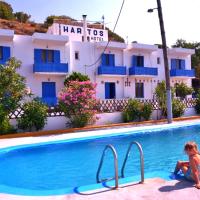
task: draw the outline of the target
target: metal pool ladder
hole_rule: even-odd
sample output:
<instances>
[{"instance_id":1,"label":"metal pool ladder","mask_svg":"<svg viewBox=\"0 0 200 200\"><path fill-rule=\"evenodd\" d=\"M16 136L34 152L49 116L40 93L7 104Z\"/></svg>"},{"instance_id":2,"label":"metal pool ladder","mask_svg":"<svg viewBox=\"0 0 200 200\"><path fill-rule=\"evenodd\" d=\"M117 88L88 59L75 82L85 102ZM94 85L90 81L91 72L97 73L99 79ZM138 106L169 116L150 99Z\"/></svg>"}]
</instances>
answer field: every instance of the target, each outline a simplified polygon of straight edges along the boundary
<instances>
[{"instance_id":1,"label":"metal pool ladder","mask_svg":"<svg viewBox=\"0 0 200 200\"><path fill-rule=\"evenodd\" d=\"M127 151L123 164L121 170L121 175L123 179L125 177L124 172L125 168L128 158L130 155L131 149L133 145L136 145L140 153L140 167L141 175L141 179L140 183L144 183L144 160L143 151L141 146L138 142L132 141L134 142L131 142Z\"/></svg>"},{"instance_id":2,"label":"metal pool ladder","mask_svg":"<svg viewBox=\"0 0 200 200\"><path fill-rule=\"evenodd\" d=\"M106 182L106 181L115 180L115 185L114 189L117 189L118 187L118 178L119 180L118 171L118 158L117 153L115 149L112 145L109 144L108 146L107 144L103 151L101 159L99 165L96 176L96 179L97 183ZM99 176L103 163L106 151L108 150L106 149L110 149L112 151L114 158L114 163L115 177L111 178L103 179L100 180Z\"/></svg>"},{"instance_id":3,"label":"metal pool ladder","mask_svg":"<svg viewBox=\"0 0 200 200\"><path fill-rule=\"evenodd\" d=\"M112 145L106 145L103 151L99 165L96 176L96 179L97 183L100 183L112 180L115 180L115 187L112 189L117 189L119 185L119 178L125 178L124 173L124 172L127 161L130 154L131 149L133 145L136 145L140 153L140 161L141 175L141 179L140 183L144 183L144 160L143 151L141 146L138 142L132 141L134 142L131 142L128 149L122 166L121 171L121 176L119 177L118 174L118 158L117 153L115 149ZM106 152L109 148L112 152L114 159L114 164L115 176L113 178L101 179L99 177L104 160L104 159Z\"/></svg>"}]
</instances>

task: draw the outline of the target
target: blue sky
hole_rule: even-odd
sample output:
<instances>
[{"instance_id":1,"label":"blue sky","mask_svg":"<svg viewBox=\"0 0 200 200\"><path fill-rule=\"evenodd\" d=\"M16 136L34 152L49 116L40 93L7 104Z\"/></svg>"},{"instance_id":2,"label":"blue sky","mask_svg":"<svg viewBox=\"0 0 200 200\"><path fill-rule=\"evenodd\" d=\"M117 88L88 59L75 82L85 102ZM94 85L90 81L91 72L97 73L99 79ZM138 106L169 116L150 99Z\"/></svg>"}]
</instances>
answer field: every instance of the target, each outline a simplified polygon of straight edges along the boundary
<instances>
[{"instance_id":1,"label":"blue sky","mask_svg":"<svg viewBox=\"0 0 200 200\"><path fill-rule=\"evenodd\" d=\"M12 5L14 11L23 11L31 14L32 18L35 22L43 22L46 16L54 14L57 15L67 15L76 19L81 19L82 14L88 14L88 20L95 21L99 21L104 13L108 28L112 29L121 5L122 0L50 0L8 0L6 1ZM155 44L156 43L161 43L159 26L157 14L157 11L150 14L146 12L148 8L156 7L156 0L125 0L124 8L119 22L116 31L119 34L125 39L128 37L128 42L137 41L143 43ZM191 41L200 41L200 28L199 24L200 14L199 10L200 6L200 0L162 0L168 46L169 45L173 44L177 38L182 38Z\"/></svg>"}]
</instances>

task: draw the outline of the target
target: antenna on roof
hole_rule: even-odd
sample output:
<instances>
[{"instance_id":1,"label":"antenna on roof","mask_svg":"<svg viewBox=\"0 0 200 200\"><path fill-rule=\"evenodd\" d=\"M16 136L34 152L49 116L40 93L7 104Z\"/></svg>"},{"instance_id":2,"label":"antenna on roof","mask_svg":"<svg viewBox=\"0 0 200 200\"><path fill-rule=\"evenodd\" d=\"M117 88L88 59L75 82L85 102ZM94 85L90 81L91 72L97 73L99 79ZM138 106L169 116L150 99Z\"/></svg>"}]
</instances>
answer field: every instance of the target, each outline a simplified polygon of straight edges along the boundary
<instances>
[{"instance_id":1,"label":"antenna on roof","mask_svg":"<svg viewBox=\"0 0 200 200\"><path fill-rule=\"evenodd\" d=\"M103 24L103 28L105 31L105 16L103 14L102 18Z\"/></svg>"}]
</instances>

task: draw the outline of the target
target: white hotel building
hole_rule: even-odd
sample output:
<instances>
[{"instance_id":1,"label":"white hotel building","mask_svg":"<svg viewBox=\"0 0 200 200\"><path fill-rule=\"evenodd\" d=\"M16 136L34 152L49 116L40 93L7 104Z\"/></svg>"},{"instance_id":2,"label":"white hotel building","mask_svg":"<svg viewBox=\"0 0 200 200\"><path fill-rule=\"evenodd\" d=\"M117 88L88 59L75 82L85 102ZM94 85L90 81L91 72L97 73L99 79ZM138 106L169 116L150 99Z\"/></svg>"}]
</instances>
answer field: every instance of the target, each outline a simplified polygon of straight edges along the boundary
<instances>
[{"instance_id":1,"label":"white hotel building","mask_svg":"<svg viewBox=\"0 0 200 200\"><path fill-rule=\"evenodd\" d=\"M86 22L82 27L54 23L49 29L47 33L35 33L31 36L27 35L16 35L13 30L8 30L0 29L0 64L4 64L10 57L15 57L23 63L18 72L27 79L27 86L31 88L32 93L41 98L50 105L56 104L58 92L64 87L63 82L66 76L75 71L88 75L93 82L97 83L97 98L104 99L140 98L149 99L154 98L154 92L155 88L159 82L165 79L164 72L164 66L162 52L156 45L151 45L136 43L127 44L116 42L110 42L108 47L103 55L101 55L108 41L108 30L87 28ZM168 50L168 57L170 66L171 86L177 83L184 82L191 87L191 80L194 76L194 71L191 67L191 56L195 50L178 48L172 48ZM100 57L97 63L95 62Z\"/></svg>"}]
</instances>

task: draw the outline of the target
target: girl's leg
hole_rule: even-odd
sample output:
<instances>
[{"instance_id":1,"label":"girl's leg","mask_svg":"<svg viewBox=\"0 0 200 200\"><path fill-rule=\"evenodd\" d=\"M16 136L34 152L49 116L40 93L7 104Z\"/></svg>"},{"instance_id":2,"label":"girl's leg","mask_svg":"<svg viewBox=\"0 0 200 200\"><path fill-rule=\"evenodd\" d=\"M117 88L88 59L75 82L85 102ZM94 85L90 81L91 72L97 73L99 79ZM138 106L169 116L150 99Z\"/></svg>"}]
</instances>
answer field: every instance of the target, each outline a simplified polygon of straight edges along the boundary
<instances>
[{"instance_id":1,"label":"girl's leg","mask_svg":"<svg viewBox=\"0 0 200 200\"><path fill-rule=\"evenodd\" d=\"M175 174L177 174L181 168L182 170L184 166L184 168L186 167L188 170L189 165L189 162L182 161L178 161L175 168L174 173ZM185 170L185 169L184 169L184 170Z\"/></svg>"}]
</instances>

